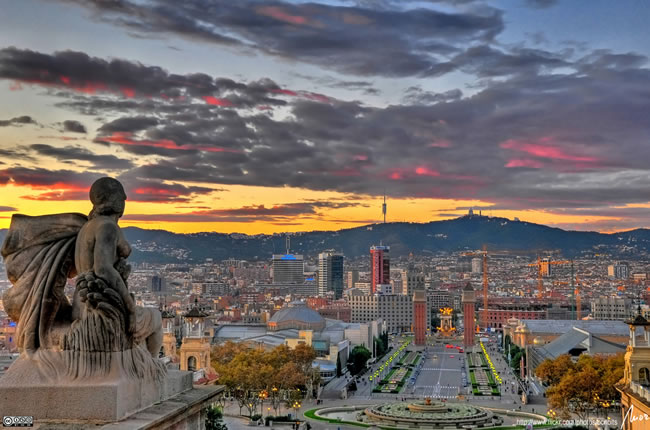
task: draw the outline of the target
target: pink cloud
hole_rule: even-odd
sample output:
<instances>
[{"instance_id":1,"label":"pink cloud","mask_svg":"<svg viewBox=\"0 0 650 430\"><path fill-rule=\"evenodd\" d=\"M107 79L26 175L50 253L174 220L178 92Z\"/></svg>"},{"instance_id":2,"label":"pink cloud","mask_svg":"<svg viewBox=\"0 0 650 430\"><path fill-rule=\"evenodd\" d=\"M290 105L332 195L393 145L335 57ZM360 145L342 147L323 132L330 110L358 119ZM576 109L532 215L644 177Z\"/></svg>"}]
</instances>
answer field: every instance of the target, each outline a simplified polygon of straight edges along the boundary
<instances>
[{"instance_id":1,"label":"pink cloud","mask_svg":"<svg viewBox=\"0 0 650 430\"><path fill-rule=\"evenodd\" d=\"M368 160L368 156L366 155L361 154L357 155L354 155L353 158L354 161L366 161Z\"/></svg>"},{"instance_id":2,"label":"pink cloud","mask_svg":"<svg viewBox=\"0 0 650 430\"><path fill-rule=\"evenodd\" d=\"M114 143L124 145L143 146L169 149L176 150L195 150L207 152L222 152L239 153L240 151L232 149L205 145L194 145L190 144L186 145L179 145L174 141L167 139L156 140L152 141L146 140L135 140L131 138L131 133L121 133L113 133L111 136L101 137L96 141Z\"/></svg>"},{"instance_id":3,"label":"pink cloud","mask_svg":"<svg viewBox=\"0 0 650 430\"><path fill-rule=\"evenodd\" d=\"M271 91L279 94L283 94L292 96L296 96L298 95L297 92L291 90L285 89L275 89Z\"/></svg>"},{"instance_id":4,"label":"pink cloud","mask_svg":"<svg viewBox=\"0 0 650 430\"><path fill-rule=\"evenodd\" d=\"M121 90L122 94L126 97L129 98L133 98L135 95L135 89L127 87L122 87Z\"/></svg>"},{"instance_id":5,"label":"pink cloud","mask_svg":"<svg viewBox=\"0 0 650 430\"><path fill-rule=\"evenodd\" d=\"M232 106L232 103L227 100L223 99L221 99L211 96L204 96L203 99L207 104L226 107L227 106Z\"/></svg>"},{"instance_id":6,"label":"pink cloud","mask_svg":"<svg viewBox=\"0 0 650 430\"><path fill-rule=\"evenodd\" d=\"M415 173L420 176L438 177L441 174L437 171L435 171L428 168L429 167L420 166L415 169Z\"/></svg>"},{"instance_id":7,"label":"pink cloud","mask_svg":"<svg viewBox=\"0 0 650 430\"><path fill-rule=\"evenodd\" d=\"M552 137L543 137L534 141L510 139L503 142L498 146L504 149L511 149L516 151L523 152L536 157L557 160L561 160L582 162L591 163L599 161L597 158L593 157L568 153L562 148L557 145Z\"/></svg>"},{"instance_id":8,"label":"pink cloud","mask_svg":"<svg viewBox=\"0 0 650 430\"><path fill-rule=\"evenodd\" d=\"M305 94L304 92L305 97L309 99L325 103L329 103L330 102L330 98L322 94L306 92Z\"/></svg>"},{"instance_id":9,"label":"pink cloud","mask_svg":"<svg viewBox=\"0 0 650 430\"><path fill-rule=\"evenodd\" d=\"M257 10L259 14L273 18L277 20L296 25L303 25L307 23L307 18L302 16L292 15L287 12L280 7L274 6L259 7Z\"/></svg>"},{"instance_id":10,"label":"pink cloud","mask_svg":"<svg viewBox=\"0 0 650 430\"><path fill-rule=\"evenodd\" d=\"M449 140L445 139L436 139L431 143L427 145L428 147L445 148L451 147L451 143Z\"/></svg>"},{"instance_id":11,"label":"pink cloud","mask_svg":"<svg viewBox=\"0 0 650 430\"><path fill-rule=\"evenodd\" d=\"M534 168L541 168L544 166L542 162L530 159L510 159L504 167L511 168L523 167Z\"/></svg>"}]
</instances>

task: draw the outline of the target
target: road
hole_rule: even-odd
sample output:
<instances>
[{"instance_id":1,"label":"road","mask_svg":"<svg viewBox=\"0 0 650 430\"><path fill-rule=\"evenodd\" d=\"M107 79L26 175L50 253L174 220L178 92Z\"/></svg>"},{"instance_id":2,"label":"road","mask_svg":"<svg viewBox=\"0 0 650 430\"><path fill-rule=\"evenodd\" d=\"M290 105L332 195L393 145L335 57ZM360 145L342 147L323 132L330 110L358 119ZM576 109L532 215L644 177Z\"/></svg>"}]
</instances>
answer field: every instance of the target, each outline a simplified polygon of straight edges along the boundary
<instances>
[{"instance_id":1,"label":"road","mask_svg":"<svg viewBox=\"0 0 650 430\"><path fill-rule=\"evenodd\" d=\"M461 371L464 362L463 355L452 349L446 349L444 346L428 347L428 358L426 358L414 386L407 389L406 393L419 397L446 398L455 398L459 393L463 394L464 390L462 386Z\"/></svg>"}]
</instances>

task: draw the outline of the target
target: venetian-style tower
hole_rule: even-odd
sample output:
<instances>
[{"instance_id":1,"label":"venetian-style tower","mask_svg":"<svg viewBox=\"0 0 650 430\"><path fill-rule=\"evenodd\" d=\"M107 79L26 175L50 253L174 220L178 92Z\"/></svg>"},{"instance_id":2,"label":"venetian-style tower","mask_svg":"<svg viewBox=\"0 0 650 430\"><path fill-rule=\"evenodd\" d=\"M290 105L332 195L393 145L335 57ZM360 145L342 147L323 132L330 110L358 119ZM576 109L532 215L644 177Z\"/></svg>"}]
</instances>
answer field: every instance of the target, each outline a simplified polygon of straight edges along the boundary
<instances>
[{"instance_id":1,"label":"venetian-style tower","mask_svg":"<svg viewBox=\"0 0 650 430\"><path fill-rule=\"evenodd\" d=\"M415 345L421 346L426 344L427 314L427 300L425 291L415 291L413 298L413 328L415 340Z\"/></svg>"},{"instance_id":2,"label":"venetian-style tower","mask_svg":"<svg viewBox=\"0 0 650 430\"><path fill-rule=\"evenodd\" d=\"M462 292L462 298L464 321L464 344L465 348L474 346L475 340L475 304L476 302L475 293L470 283L468 281Z\"/></svg>"}]
</instances>

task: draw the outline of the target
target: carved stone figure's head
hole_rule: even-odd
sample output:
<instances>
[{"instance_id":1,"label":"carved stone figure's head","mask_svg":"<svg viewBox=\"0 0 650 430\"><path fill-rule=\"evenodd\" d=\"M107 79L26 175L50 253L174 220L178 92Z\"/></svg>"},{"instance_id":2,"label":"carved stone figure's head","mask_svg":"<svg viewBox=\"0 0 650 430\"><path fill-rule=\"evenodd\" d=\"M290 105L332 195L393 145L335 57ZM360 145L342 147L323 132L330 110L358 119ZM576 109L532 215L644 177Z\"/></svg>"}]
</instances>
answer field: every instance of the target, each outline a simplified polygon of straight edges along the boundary
<instances>
[{"instance_id":1,"label":"carved stone figure's head","mask_svg":"<svg viewBox=\"0 0 650 430\"><path fill-rule=\"evenodd\" d=\"M125 207L126 194L121 183L113 178L107 177L103 177L94 182L90 189L90 199L93 204L93 208L89 216L91 218L100 215L108 216L117 214L120 218L123 215Z\"/></svg>"}]
</instances>

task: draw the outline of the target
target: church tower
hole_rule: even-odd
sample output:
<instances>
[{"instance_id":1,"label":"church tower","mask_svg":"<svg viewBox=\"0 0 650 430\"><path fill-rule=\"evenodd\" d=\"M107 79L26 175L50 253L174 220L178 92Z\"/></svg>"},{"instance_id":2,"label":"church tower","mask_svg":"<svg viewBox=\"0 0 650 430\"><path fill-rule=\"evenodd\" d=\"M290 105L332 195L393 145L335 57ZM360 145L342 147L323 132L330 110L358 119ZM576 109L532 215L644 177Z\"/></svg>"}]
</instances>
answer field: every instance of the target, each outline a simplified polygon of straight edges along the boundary
<instances>
[{"instance_id":1,"label":"church tower","mask_svg":"<svg viewBox=\"0 0 650 430\"><path fill-rule=\"evenodd\" d=\"M208 315L199 308L196 298L194 307L183 315L183 337L180 349L180 369L188 371L197 371L201 369L210 370L210 337L205 334L205 319Z\"/></svg>"}]
</instances>

